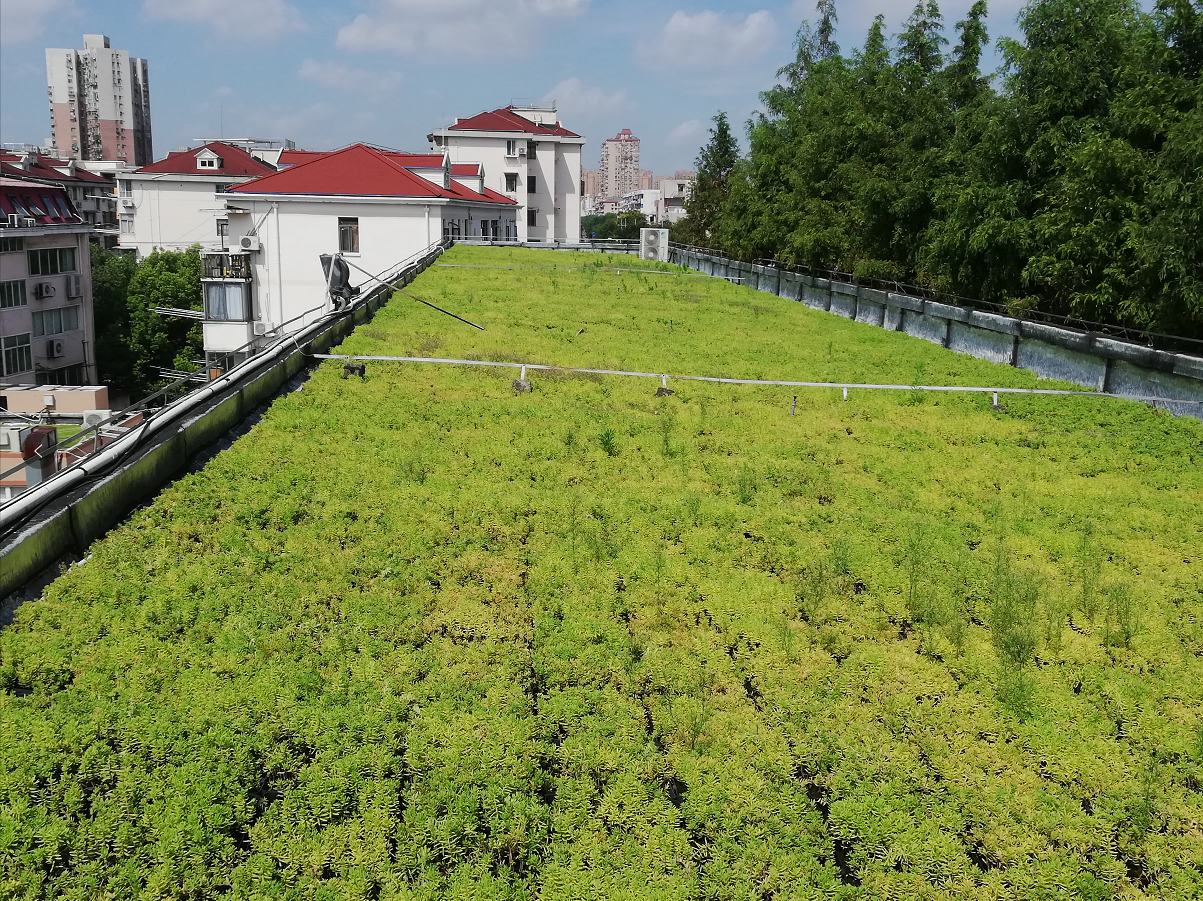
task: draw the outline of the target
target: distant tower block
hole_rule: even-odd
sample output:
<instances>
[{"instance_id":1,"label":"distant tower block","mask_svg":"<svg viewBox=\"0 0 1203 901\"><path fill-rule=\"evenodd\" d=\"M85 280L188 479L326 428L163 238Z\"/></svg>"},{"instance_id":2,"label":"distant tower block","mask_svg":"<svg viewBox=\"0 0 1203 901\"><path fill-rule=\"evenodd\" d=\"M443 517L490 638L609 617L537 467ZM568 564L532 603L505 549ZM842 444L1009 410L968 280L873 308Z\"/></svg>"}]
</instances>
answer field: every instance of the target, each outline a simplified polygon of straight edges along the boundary
<instances>
[{"instance_id":1,"label":"distant tower block","mask_svg":"<svg viewBox=\"0 0 1203 901\"><path fill-rule=\"evenodd\" d=\"M614 137L603 142L601 150L601 194L606 197L619 197L640 189L640 139L634 136L629 129L623 129Z\"/></svg>"},{"instance_id":2,"label":"distant tower block","mask_svg":"<svg viewBox=\"0 0 1203 901\"><path fill-rule=\"evenodd\" d=\"M148 67L147 60L129 57L127 51L111 49L107 35L84 35L84 50L49 48L45 50L53 139L58 155L68 159L122 161L139 167L153 162Z\"/></svg>"}]
</instances>

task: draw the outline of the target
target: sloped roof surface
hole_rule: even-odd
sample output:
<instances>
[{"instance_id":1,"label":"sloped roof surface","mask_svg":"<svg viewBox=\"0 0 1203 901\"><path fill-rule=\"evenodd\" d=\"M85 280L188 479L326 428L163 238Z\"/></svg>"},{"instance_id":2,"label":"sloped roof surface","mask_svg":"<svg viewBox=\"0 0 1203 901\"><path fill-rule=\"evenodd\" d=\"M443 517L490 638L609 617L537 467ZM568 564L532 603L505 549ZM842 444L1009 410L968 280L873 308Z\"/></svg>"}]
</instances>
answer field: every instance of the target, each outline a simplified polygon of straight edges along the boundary
<instances>
[{"instance_id":1,"label":"sloped roof surface","mask_svg":"<svg viewBox=\"0 0 1203 901\"><path fill-rule=\"evenodd\" d=\"M581 137L564 128L557 122L555 126L539 125L515 113L512 106L481 113L469 118L460 120L453 125L449 126L449 130L506 131L568 137Z\"/></svg>"},{"instance_id":2,"label":"sloped roof surface","mask_svg":"<svg viewBox=\"0 0 1203 901\"><path fill-rule=\"evenodd\" d=\"M164 159L135 170L139 173L162 173L188 175L258 176L275 172L275 168L251 155L240 148L219 142L211 142L202 146L185 151L172 152ZM221 158L222 166L214 169L198 169L196 160L199 153L206 148Z\"/></svg>"},{"instance_id":3,"label":"sloped roof surface","mask_svg":"<svg viewBox=\"0 0 1203 901\"><path fill-rule=\"evenodd\" d=\"M514 204L512 200L499 195L492 197L477 193L453 182L451 188L444 188L410 171L405 163L414 158L423 159L424 155L400 154L380 151L362 144L356 144L342 150L320 155L311 160L230 188L230 193L415 197L433 197L471 201Z\"/></svg>"},{"instance_id":4,"label":"sloped roof surface","mask_svg":"<svg viewBox=\"0 0 1203 901\"><path fill-rule=\"evenodd\" d=\"M111 184L108 179L90 172L82 168L77 168L74 176L59 171L52 167L59 166L66 167L68 162L38 155L28 170L21 169L18 164L21 160L21 156L3 151L0 155L0 171L7 175L50 180L62 182L79 181L92 183Z\"/></svg>"},{"instance_id":5,"label":"sloped roof surface","mask_svg":"<svg viewBox=\"0 0 1203 901\"><path fill-rule=\"evenodd\" d=\"M59 187L7 177L0 177L0 213L6 214L15 213L24 218L33 218L41 225L78 225L81 221L65 191Z\"/></svg>"}]
</instances>

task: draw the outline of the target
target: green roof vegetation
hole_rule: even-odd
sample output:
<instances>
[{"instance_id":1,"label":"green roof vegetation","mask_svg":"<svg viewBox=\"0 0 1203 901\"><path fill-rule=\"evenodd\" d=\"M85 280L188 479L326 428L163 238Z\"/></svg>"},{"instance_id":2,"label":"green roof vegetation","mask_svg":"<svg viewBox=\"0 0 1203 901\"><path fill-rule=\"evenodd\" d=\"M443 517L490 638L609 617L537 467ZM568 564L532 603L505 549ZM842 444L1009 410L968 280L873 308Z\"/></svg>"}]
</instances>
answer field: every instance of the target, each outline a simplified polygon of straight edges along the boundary
<instances>
[{"instance_id":1,"label":"green roof vegetation","mask_svg":"<svg viewBox=\"0 0 1203 901\"><path fill-rule=\"evenodd\" d=\"M669 382L676 394L656 398L657 380L532 372L533 393L513 391L514 370L369 362L363 381L329 360L244 436L115 529L0 632L0 896L18 898L737 899L752 898L1197 898L1203 885L1203 598L1200 577L1203 424L1124 400L1012 395L995 411L988 395L816 390ZM604 269L643 265L629 257L457 246L406 290L487 328L481 333L398 294L339 352L509 360L697 375L1033 387L1035 376L669 266L644 275Z\"/></svg>"}]
</instances>

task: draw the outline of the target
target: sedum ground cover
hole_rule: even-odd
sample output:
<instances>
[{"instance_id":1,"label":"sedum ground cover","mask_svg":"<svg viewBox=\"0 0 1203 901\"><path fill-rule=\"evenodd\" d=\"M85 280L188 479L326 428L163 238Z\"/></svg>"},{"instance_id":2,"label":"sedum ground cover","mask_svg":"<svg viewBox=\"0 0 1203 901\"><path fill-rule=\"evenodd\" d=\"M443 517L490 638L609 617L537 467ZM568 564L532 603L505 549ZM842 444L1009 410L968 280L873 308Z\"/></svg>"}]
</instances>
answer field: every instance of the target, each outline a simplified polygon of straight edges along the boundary
<instances>
[{"instance_id":1,"label":"sedum ground cover","mask_svg":"<svg viewBox=\"0 0 1203 901\"><path fill-rule=\"evenodd\" d=\"M802 390L790 418L791 390L673 382L674 396L655 398L656 381L533 373L534 393L514 394L513 371L370 363L366 380L340 378L341 364L325 363L244 437L115 529L0 633L0 896L16 898L633 898L678 899L897 898L1198 898L1203 882L1202 425L1129 402L1013 396L996 412L986 397ZM422 275L412 293L487 326L480 334L400 295L345 342L344 352L462 357L768 378L1035 386L1036 378L722 282L680 274L618 274L597 267L634 261L542 251L456 248L444 263Z\"/></svg>"}]
</instances>

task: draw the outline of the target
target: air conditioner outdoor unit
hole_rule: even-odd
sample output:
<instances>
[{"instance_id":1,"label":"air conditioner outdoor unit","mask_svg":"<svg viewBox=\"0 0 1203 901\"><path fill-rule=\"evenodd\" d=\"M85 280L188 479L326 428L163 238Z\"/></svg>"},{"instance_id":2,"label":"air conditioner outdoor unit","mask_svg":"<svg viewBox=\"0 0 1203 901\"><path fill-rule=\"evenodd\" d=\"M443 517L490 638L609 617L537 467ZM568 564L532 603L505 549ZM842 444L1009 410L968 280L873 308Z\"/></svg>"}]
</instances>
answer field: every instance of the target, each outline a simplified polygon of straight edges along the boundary
<instances>
[{"instance_id":1,"label":"air conditioner outdoor unit","mask_svg":"<svg viewBox=\"0 0 1203 901\"><path fill-rule=\"evenodd\" d=\"M254 323L254 332L255 336L264 336L267 331L267 323L258 321Z\"/></svg>"},{"instance_id":2,"label":"air conditioner outdoor unit","mask_svg":"<svg viewBox=\"0 0 1203 901\"><path fill-rule=\"evenodd\" d=\"M136 205L132 197L122 197L122 206L128 208L132 208Z\"/></svg>"},{"instance_id":3,"label":"air conditioner outdoor unit","mask_svg":"<svg viewBox=\"0 0 1203 901\"><path fill-rule=\"evenodd\" d=\"M59 339L52 339L47 342L46 356L50 358L62 357L64 353L64 342Z\"/></svg>"},{"instance_id":4,"label":"air conditioner outdoor unit","mask_svg":"<svg viewBox=\"0 0 1203 901\"><path fill-rule=\"evenodd\" d=\"M112 411L108 409L93 409L83 411L83 428L87 429L98 425L108 419L112 415Z\"/></svg>"},{"instance_id":5,"label":"air conditioner outdoor unit","mask_svg":"<svg viewBox=\"0 0 1203 901\"><path fill-rule=\"evenodd\" d=\"M19 214L11 213L7 215L6 223L8 228L16 228L20 227L21 221Z\"/></svg>"},{"instance_id":6,"label":"air conditioner outdoor unit","mask_svg":"<svg viewBox=\"0 0 1203 901\"><path fill-rule=\"evenodd\" d=\"M56 293L55 286L47 282L40 282L35 284L33 293L36 299L45 299L54 297Z\"/></svg>"},{"instance_id":7,"label":"air conditioner outdoor unit","mask_svg":"<svg viewBox=\"0 0 1203 901\"><path fill-rule=\"evenodd\" d=\"M261 248L258 235L246 235L238 238L238 243L239 249L246 251L257 251Z\"/></svg>"},{"instance_id":8,"label":"air conditioner outdoor unit","mask_svg":"<svg viewBox=\"0 0 1203 901\"><path fill-rule=\"evenodd\" d=\"M639 255L640 259L667 262L669 258L669 233L667 229L643 228L640 232L640 246Z\"/></svg>"},{"instance_id":9,"label":"air conditioner outdoor unit","mask_svg":"<svg viewBox=\"0 0 1203 901\"><path fill-rule=\"evenodd\" d=\"M78 298L83 296L83 286L82 275L77 274L67 276L67 296L71 298Z\"/></svg>"}]
</instances>

